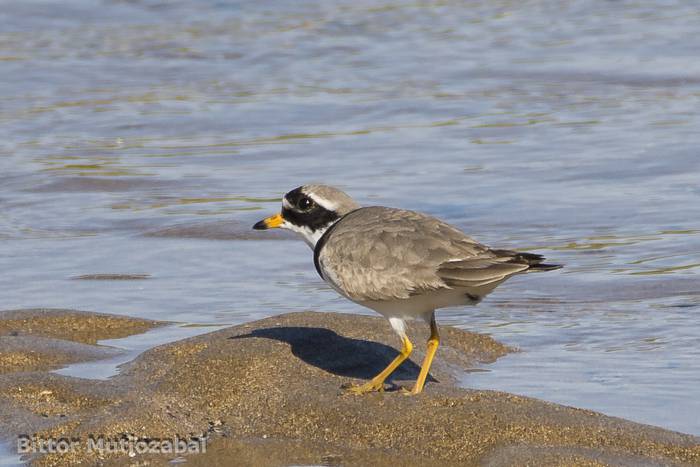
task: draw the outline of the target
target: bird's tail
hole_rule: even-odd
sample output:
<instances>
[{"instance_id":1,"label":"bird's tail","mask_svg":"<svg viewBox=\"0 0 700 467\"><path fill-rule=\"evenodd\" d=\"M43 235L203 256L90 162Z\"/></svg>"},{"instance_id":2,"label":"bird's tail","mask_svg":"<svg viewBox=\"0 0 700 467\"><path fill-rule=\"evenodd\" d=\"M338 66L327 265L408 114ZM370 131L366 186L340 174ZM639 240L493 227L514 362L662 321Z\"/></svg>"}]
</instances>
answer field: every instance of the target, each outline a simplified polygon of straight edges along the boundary
<instances>
[{"instance_id":1,"label":"bird's tail","mask_svg":"<svg viewBox=\"0 0 700 467\"><path fill-rule=\"evenodd\" d=\"M508 256L512 258L508 262L523 264L527 264L529 267L527 271L539 272L559 269L563 267L563 265L543 263L545 257L539 254L520 252L508 250L493 250L499 256Z\"/></svg>"},{"instance_id":2,"label":"bird's tail","mask_svg":"<svg viewBox=\"0 0 700 467\"><path fill-rule=\"evenodd\" d=\"M538 272L545 271L549 271L563 268L563 265L557 264L538 263L538 264L531 265L528 271Z\"/></svg>"}]
</instances>

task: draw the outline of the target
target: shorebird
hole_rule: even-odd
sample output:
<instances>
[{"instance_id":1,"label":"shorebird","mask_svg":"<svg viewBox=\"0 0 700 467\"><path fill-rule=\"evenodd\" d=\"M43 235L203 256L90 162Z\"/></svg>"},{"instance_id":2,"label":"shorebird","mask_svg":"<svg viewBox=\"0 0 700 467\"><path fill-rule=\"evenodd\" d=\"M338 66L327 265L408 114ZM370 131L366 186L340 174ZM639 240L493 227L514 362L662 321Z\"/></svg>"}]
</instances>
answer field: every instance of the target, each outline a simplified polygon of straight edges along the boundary
<instances>
[{"instance_id":1,"label":"shorebird","mask_svg":"<svg viewBox=\"0 0 700 467\"><path fill-rule=\"evenodd\" d=\"M429 323L431 332L425 357L415 384L410 392L415 395L422 391L433 359L439 344L439 335L434 311L441 308L476 304L496 287L512 275L525 272L558 269L559 265L545 264L542 255L499 249L492 249L475 241L458 229L434 217L414 211L380 206L362 207L341 190L327 185L310 184L293 189L283 197L281 212L260 221L252 227L257 230L280 228L298 232L312 249L314 264L321 278L341 295L386 317L401 339L402 347L398 356L381 372L364 384L350 386L348 391L357 394L383 390L385 379L410 356L413 346L406 332L405 321L418 319Z\"/></svg>"}]
</instances>

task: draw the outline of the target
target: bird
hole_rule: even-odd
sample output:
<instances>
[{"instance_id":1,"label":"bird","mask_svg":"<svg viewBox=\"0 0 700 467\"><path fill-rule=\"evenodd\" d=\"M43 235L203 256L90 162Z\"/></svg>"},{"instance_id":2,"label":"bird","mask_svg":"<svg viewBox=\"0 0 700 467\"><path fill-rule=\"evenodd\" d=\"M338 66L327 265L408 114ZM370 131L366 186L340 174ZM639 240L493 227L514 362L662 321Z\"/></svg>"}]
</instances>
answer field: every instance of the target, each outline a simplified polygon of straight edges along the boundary
<instances>
[{"instance_id":1,"label":"bird","mask_svg":"<svg viewBox=\"0 0 700 467\"><path fill-rule=\"evenodd\" d=\"M320 277L342 296L387 318L391 326L401 339L402 347L395 359L382 371L364 384L351 384L347 389L350 393L357 394L383 391L386 379L412 354L413 345L406 331L406 320L425 321L430 327L430 335L421 369L412 389L404 391L413 395L421 393L440 342L435 310L453 306L475 305L508 278L519 273L559 269L561 265L544 263L544 257L538 254L491 248L476 241L457 228L430 215L410 210L379 206L361 206L341 189L321 184L306 184L284 194L281 211L254 224L253 230L281 228L298 233L313 251L313 262Z\"/></svg>"}]
</instances>

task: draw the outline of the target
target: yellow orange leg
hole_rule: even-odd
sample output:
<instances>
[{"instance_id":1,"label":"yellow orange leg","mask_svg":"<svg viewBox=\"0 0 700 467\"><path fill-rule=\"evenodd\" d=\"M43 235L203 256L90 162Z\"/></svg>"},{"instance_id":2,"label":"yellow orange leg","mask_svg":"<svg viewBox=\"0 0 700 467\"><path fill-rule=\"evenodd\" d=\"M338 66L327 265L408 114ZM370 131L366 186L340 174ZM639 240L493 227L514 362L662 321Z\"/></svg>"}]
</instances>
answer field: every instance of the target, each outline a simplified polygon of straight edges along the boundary
<instances>
[{"instance_id":1,"label":"yellow orange leg","mask_svg":"<svg viewBox=\"0 0 700 467\"><path fill-rule=\"evenodd\" d=\"M422 391L435 354L439 345L439 335L434 313L431 318L430 326L431 328L431 334L427 344L427 348L425 357L417 380L411 394L415 395Z\"/></svg>"},{"instance_id":2,"label":"yellow orange leg","mask_svg":"<svg viewBox=\"0 0 700 467\"><path fill-rule=\"evenodd\" d=\"M347 391L354 394L362 394L370 392L381 391L384 389L384 382L389 375L404 361L409 357L413 349L413 346L408 337L402 335L402 348L399 355L383 370L368 382L361 385L354 385L349 387Z\"/></svg>"}]
</instances>

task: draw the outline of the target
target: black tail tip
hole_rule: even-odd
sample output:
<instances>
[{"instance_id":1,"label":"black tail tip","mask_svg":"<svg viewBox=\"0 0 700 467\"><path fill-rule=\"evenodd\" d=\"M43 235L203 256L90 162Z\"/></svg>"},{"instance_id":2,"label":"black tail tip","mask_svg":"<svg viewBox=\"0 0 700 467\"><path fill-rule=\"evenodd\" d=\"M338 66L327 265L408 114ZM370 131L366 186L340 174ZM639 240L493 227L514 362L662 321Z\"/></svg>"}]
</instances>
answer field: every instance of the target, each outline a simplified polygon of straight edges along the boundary
<instances>
[{"instance_id":1,"label":"black tail tip","mask_svg":"<svg viewBox=\"0 0 700 467\"><path fill-rule=\"evenodd\" d=\"M564 266L565 265L553 264L540 263L538 264L532 264L528 270L537 271L549 271L563 268Z\"/></svg>"}]
</instances>

